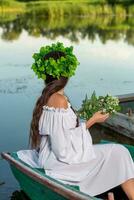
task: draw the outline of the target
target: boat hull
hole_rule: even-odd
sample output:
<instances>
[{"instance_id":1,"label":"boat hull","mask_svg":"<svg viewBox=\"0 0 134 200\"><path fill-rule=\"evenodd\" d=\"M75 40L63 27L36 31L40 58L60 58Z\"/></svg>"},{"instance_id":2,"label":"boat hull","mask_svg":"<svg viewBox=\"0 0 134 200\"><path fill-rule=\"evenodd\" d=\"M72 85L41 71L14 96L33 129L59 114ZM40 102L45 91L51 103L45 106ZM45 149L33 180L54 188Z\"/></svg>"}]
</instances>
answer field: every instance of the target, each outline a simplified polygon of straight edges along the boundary
<instances>
[{"instance_id":1,"label":"boat hull","mask_svg":"<svg viewBox=\"0 0 134 200\"><path fill-rule=\"evenodd\" d=\"M85 193L80 192L78 186L72 186L64 184L46 175L43 169L39 169L30 167L30 166L23 162L18 158L16 153L9 154L5 153L2 153L2 157L8 161L10 165L12 171L15 177L18 181L20 185L20 187L27 195L30 199L31 200L68 200L66 199L75 200L99 200L99 198L91 197L90 196L85 194ZM134 161L134 146L125 144L124 145L129 151ZM111 141L101 140L100 144L101 143L103 144L107 143L111 143Z\"/></svg>"},{"instance_id":2,"label":"boat hull","mask_svg":"<svg viewBox=\"0 0 134 200\"><path fill-rule=\"evenodd\" d=\"M33 168L28 165L22 161L18 158L16 153L8 154L3 152L1 155L5 159L9 162L12 171L15 177L19 183L20 187L26 194L30 199L31 200L64 200L68 199L73 200L99 200L99 198L92 197L80 191L78 186L64 184L57 180L52 178L51 177L46 175L43 169L35 168Z\"/></svg>"},{"instance_id":3,"label":"boat hull","mask_svg":"<svg viewBox=\"0 0 134 200\"><path fill-rule=\"evenodd\" d=\"M117 132L130 138L134 139L134 117L130 117L124 114L120 113L116 113L115 115L111 117L105 122L101 124L101 125L109 128Z\"/></svg>"},{"instance_id":4,"label":"boat hull","mask_svg":"<svg viewBox=\"0 0 134 200\"><path fill-rule=\"evenodd\" d=\"M66 200L68 199L60 195L52 190L51 190L46 186L42 185L44 184L39 183L32 178L27 175L15 167L14 165L10 164L11 169L16 179L18 180L20 187L27 195L31 200Z\"/></svg>"},{"instance_id":5,"label":"boat hull","mask_svg":"<svg viewBox=\"0 0 134 200\"><path fill-rule=\"evenodd\" d=\"M117 96L119 100L121 108L123 112L124 113L118 112L103 123L99 124L105 127L107 127L111 129L112 130L116 131L116 132L126 136L132 139L134 139L134 114L132 112L131 115L130 116L126 114L122 114L125 113L128 111L129 108L131 111L134 109L134 93L129 93L131 94L117 95Z\"/></svg>"}]
</instances>

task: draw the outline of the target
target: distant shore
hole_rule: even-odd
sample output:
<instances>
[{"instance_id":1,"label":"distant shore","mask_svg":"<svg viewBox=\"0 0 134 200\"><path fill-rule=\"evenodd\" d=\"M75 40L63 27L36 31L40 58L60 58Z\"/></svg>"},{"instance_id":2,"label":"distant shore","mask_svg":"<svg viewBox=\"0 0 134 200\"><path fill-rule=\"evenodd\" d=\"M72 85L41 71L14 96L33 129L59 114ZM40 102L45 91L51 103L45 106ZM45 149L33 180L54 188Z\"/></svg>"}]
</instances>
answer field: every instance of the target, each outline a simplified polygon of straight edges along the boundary
<instances>
[{"instance_id":1,"label":"distant shore","mask_svg":"<svg viewBox=\"0 0 134 200\"><path fill-rule=\"evenodd\" d=\"M71 4L73 7L74 3L77 7L84 3L89 5L99 5L97 6L106 5L104 6L120 4L121 5L134 5L134 1L132 0L61 0L63 1L55 0L46 0L48 1L42 0L32 0L34 1L26 0L1 0L0 3L0 13L14 13L12 12L18 13L25 12L30 9L34 6L42 6L47 4L52 5L57 4L59 2L61 4Z\"/></svg>"}]
</instances>

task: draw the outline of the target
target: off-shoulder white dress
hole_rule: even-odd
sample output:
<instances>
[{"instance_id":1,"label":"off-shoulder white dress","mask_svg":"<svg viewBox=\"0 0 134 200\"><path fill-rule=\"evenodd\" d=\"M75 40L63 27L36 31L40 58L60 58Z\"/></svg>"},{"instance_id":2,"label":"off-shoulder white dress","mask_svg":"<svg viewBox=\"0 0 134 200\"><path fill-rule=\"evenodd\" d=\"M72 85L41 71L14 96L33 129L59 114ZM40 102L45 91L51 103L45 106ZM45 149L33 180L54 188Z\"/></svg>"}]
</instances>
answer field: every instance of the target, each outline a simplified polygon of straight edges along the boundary
<instances>
[{"instance_id":1,"label":"off-shoulder white dress","mask_svg":"<svg viewBox=\"0 0 134 200\"><path fill-rule=\"evenodd\" d=\"M117 144L101 144L93 145L91 136L89 131L86 127L85 122L81 122L77 128L76 125L76 115L71 108L70 102L67 109L62 108L58 108L43 106L43 111L39 121L39 132L42 136L41 139L40 150L39 155L37 152L28 150L22 150L18 152L18 157L32 166L44 168L47 175L48 175L61 181L61 182L73 185L78 185L81 191L93 196L100 194L110 189L119 185L129 179L134 178L134 163L132 159L128 150L124 146Z\"/></svg>"}]
</instances>

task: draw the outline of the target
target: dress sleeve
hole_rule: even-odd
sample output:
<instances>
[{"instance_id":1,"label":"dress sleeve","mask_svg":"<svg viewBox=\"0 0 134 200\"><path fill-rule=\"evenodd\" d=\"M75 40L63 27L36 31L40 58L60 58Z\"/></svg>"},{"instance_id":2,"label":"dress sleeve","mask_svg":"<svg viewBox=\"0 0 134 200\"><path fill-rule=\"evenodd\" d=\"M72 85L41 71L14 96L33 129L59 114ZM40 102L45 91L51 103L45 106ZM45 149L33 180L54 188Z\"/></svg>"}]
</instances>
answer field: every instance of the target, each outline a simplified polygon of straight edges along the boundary
<instances>
[{"instance_id":1,"label":"dress sleeve","mask_svg":"<svg viewBox=\"0 0 134 200\"><path fill-rule=\"evenodd\" d=\"M92 140L90 133L86 127L86 126L85 122L82 122L78 127L74 127L76 126L76 121L70 116L70 112L68 110L62 109L58 109L54 110L51 110L44 112L44 119L42 116L42 134L45 135L49 135L51 144L51 149L52 151L55 155L57 159L61 161L66 163L71 164L86 162L90 161L90 160L95 158L95 154L93 149ZM73 121L75 121L74 125L72 125Z\"/></svg>"}]
</instances>

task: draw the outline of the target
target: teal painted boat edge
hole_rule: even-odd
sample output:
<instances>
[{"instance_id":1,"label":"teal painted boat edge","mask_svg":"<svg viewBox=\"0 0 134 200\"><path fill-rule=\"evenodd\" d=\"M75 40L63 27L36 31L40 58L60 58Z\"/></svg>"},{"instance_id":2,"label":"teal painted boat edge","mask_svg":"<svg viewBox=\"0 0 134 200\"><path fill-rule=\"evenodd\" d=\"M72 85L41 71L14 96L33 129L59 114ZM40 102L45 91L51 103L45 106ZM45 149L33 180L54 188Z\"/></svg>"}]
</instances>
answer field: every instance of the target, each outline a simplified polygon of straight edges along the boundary
<instances>
[{"instance_id":1,"label":"teal painted boat edge","mask_svg":"<svg viewBox=\"0 0 134 200\"><path fill-rule=\"evenodd\" d=\"M119 143L112 141L106 140L102 140L101 139L100 144L104 144L113 143L120 144L127 148L131 155L133 160L134 160L134 146L132 145L125 144Z\"/></svg>"},{"instance_id":2,"label":"teal painted boat edge","mask_svg":"<svg viewBox=\"0 0 134 200\"><path fill-rule=\"evenodd\" d=\"M59 182L59 181L50 177L46 175L45 170L42 168L34 168L29 165L28 164L24 162L20 159L19 158L16 152L13 152L9 154L16 160L22 163L32 169L38 173L43 176L45 176L52 180L53 181L57 182L58 184ZM65 186L70 188L71 186L72 189L76 189L76 190L80 191L80 190L79 186L75 186L77 185L73 186L75 185L64 184L60 182L62 185L66 185Z\"/></svg>"},{"instance_id":3,"label":"teal painted boat edge","mask_svg":"<svg viewBox=\"0 0 134 200\"><path fill-rule=\"evenodd\" d=\"M31 178L21 171L17 169L14 165L10 164L11 169L14 176L19 183L20 187L30 199L31 200L45 200L43 199L48 200L67 200L67 198L66 198L61 195L60 195L53 190L49 189L48 187L44 185L39 183Z\"/></svg>"},{"instance_id":4,"label":"teal painted boat edge","mask_svg":"<svg viewBox=\"0 0 134 200\"><path fill-rule=\"evenodd\" d=\"M19 170L23 172L25 171L25 174L30 177L31 177L35 180L42 184L47 184L49 188L53 190L53 186L55 191L56 192L68 199L81 200L101 200L101 199L94 197L92 197L80 191L76 190L68 185L63 184L59 181L49 177L50 176L46 176L48 175L43 176L36 170L38 169L30 168L30 167L25 165L24 163L20 163L20 162L16 160L8 154L3 152L2 154L1 154L3 158L7 160L8 162L14 166Z\"/></svg>"}]
</instances>

